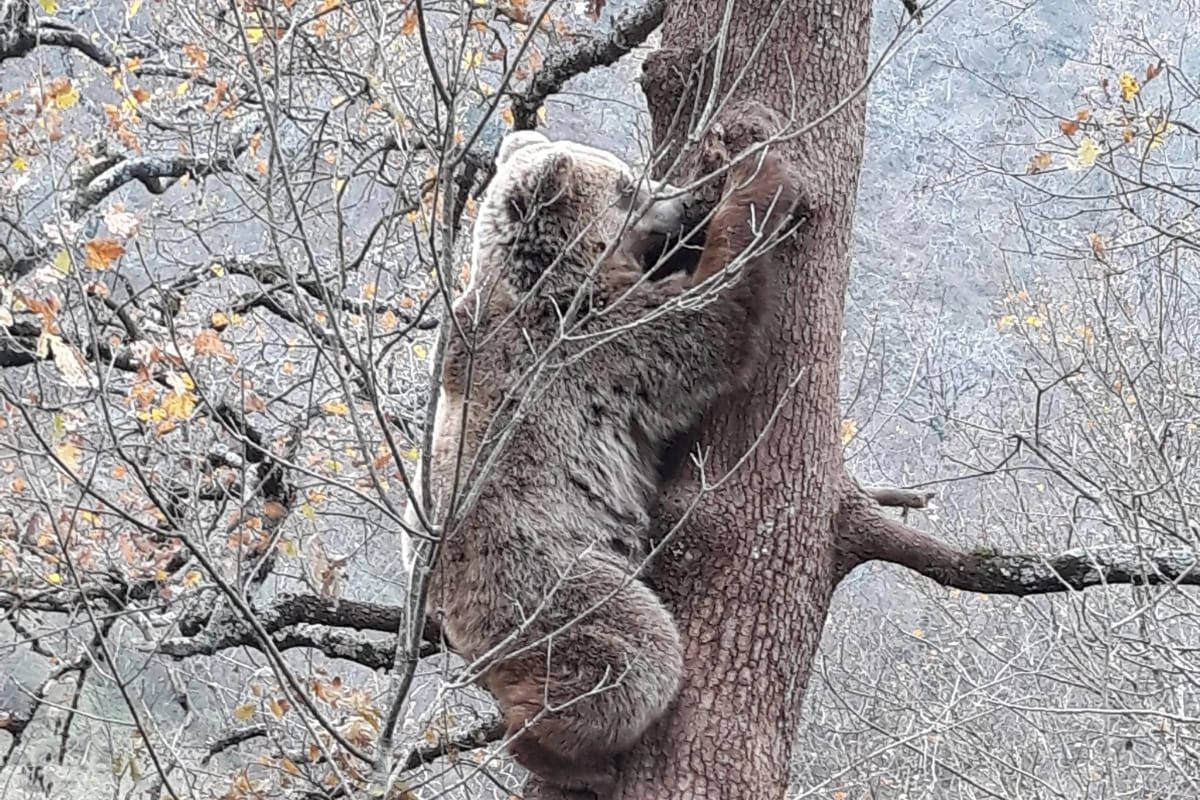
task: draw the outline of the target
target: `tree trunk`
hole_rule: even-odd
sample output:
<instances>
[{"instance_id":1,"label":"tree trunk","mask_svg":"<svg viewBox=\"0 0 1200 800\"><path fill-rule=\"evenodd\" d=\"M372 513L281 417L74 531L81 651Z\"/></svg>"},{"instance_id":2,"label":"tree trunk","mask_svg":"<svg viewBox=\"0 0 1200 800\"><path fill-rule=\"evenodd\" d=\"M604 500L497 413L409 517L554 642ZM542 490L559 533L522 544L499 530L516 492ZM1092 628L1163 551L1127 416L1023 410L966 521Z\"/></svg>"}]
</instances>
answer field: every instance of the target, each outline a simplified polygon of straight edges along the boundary
<instances>
[{"instance_id":1,"label":"tree trunk","mask_svg":"<svg viewBox=\"0 0 1200 800\"><path fill-rule=\"evenodd\" d=\"M727 798L765 800L784 797L802 701L834 586L842 571L835 562L835 536L846 487L839 434L839 372L849 244L863 147L865 95L860 92L867 64L871 7L864 1L827 6L811 2L739 2L730 9L705 3L668 2L661 49L646 62L644 80L658 148L680 143L698 125L715 74L718 100L751 98L769 106L799 128L844 103L835 115L783 146L812 214L802 234L777 251L779 292L785 297L768 338L768 359L748 400L713 413L701 433L709 481L726 473L761 433L778 406L779 411L757 448L719 490L705 494L670 541L651 579L676 615L686 643L687 673L677 707L628 758L618 798ZM695 471L684 468L665 493L658 523L662 535L678 522L699 492ZM729 130L739 119L717 114ZM718 36L727 12L728 31Z\"/></svg>"}]
</instances>

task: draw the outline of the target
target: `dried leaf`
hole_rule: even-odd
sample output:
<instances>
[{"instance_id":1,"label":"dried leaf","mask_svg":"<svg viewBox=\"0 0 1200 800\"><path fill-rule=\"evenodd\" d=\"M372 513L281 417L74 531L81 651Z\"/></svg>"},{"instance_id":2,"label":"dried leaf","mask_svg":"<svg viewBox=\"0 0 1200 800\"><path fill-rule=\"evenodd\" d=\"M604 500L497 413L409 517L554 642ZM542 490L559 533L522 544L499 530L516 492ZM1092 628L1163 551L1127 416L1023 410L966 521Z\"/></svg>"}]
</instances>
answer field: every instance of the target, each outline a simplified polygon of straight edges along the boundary
<instances>
[{"instance_id":1,"label":"dried leaf","mask_svg":"<svg viewBox=\"0 0 1200 800\"><path fill-rule=\"evenodd\" d=\"M1039 151L1030 159L1025 170L1029 174L1036 174L1050 167L1052 162L1052 157L1050 153Z\"/></svg>"},{"instance_id":2,"label":"dried leaf","mask_svg":"<svg viewBox=\"0 0 1200 800\"><path fill-rule=\"evenodd\" d=\"M217 331L211 328L205 328L198 333L193 341L193 345L197 354L218 357L230 363L234 362L236 358L221 339Z\"/></svg>"},{"instance_id":3,"label":"dried leaf","mask_svg":"<svg viewBox=\"0 0 1200 800\"><path fill-rule=\"evenodd\" d=\"M127 239L135 235L141 223L140 219L135 215L125 210L124 204L118 203L109 208L104 214L104 222L109 231L118 237Z\"/></svg>"},{"instance_id":4,"label":"dried leaf","mask_svg":"<svg viewBox=\"0 0 1200 800\"><path fill-rule=\"evenodd\" d=\"M245 722L252 718L258 708L255 703L245 703L234 709L233 716L237 721Z\"/></svg>"},{"instance_id":5,"label":"dried leaf","mask_svg":"<svg viewBox=\"0 0 1200 800\"><path fill-rule=\"evenodd\" d=\"M92 269L106 270L112 266L113 262L126 252L123 246L115 239L93 239L85 244L86 260L87 266Z\"/></svg>"},{"instance_id":6,"label":"dried leaf","mask_svg":"<svg viewBox=\"0 0 1200 800\"><path fill-rule=\"evenodd\" d=\"M1077 132L1079 128L1078 122L1074 120L1070 120L1060 119L1058 123L1061 132L1068 137L1074 136Z\"/></svg>"}]
</instances>

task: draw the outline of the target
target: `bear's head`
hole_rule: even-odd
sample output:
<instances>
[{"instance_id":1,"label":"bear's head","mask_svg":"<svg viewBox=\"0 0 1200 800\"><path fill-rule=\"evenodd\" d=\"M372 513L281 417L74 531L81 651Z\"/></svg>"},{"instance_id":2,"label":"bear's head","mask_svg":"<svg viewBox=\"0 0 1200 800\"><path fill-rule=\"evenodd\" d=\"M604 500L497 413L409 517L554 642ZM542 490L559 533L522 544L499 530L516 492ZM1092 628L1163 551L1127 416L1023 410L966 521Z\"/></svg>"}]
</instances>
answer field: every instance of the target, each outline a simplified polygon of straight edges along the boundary
<instances>
[{"instance_id":1,"label":"bear's head","mask_svg":"<svg viewBox=\"0 0 1200 800\"><path fill-rule=\"evenodd\" d=\"M669 239L679 233L684 220L683 195L668 184L648 180L612 153L571 141L551 141L540 133L525 131L508 134L500 145L495 172L479 210L474 232L472 281L503 275L515 291L524 293L537 284L550 290L577 288L593 271L603 254L617 250L622 258L645 269L653 267Z\"/></svg>"}]
</instances>

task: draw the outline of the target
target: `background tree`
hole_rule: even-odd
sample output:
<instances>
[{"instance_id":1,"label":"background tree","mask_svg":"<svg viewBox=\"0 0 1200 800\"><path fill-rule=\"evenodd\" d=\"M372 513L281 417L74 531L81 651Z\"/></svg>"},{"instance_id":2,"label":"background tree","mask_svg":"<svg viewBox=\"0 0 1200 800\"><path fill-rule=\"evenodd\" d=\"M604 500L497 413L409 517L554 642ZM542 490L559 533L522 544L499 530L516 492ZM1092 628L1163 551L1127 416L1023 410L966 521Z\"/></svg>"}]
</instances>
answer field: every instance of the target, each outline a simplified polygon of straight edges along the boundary
<instances>
[{"instance_id":1,"label":"background tree","mask_svg":"<svg viewBox=\"0 0 1200 800\"><path fill-rule=\"evenodd\" d=\"M227 5L0 2L0 239L5 523L0 537L1 731L6 786L35 795L352 795L395 776L417 796L506 794L520 784L496 753L488 699L470 691L407 607L400 560L406 471L420 450L430 333L466 259L462 241L496 141L508 125L534 126L638 155L625 72L574 76L617 59L657 27L664 5L609 3L597 22L564 5L331 2ZM781 274L792 312L754 412L745 422L715 414L706 469L712 479L779 408L765 445L680 528L658 582L674 600L696 654L684 703L629 769L624 795L781 796L790 759L797 796L1193 796L1196 786L1195 599L1175 586L1018 601L939 587L886 568L836 582L858 559L883 555L965 588L1029 590L997 568L1022 566L1046 591L1079 574L1080 559L1109 558L1107 578L1162 580L1193 561L1197 470L1194 280L1194 57L1176 8L1154 3L1096 5L1096 28L1047 4L1023 8L928 7L919 38L897 8L876 8L874 64L867 68L868 8L730 8L726 17L672 4L648 82L655 141L670 152L745 91L783 112L787 147L815 207L807 237ZM949 550L874 516L841 472L844 442L855 474L913 487L895 496L918 508L936 487L940 505L924 518L948 542L1077 555L1054 573L1037 557L1001 559ZM684 471L664 517L697 496ZM847 372L839 377L843 298L847 298ZM876 538L838 539L868 519ZM966 100L993 96L1000 111L982 113ZM669 89L690 87L681 119ZM864 131L870 143L854 210Z\"/></svg>"}]
</instances>

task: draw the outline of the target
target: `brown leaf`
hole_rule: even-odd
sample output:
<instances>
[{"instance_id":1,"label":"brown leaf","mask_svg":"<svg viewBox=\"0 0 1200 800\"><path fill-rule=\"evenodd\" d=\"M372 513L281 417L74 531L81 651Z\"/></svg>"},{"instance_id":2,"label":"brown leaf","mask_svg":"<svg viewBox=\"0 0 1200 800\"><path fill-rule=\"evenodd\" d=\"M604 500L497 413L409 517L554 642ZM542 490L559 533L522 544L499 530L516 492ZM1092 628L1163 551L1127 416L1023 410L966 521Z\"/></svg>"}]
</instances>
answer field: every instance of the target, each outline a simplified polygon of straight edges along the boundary
<instances>
[{"instance_id":1,"label":"brown leaf","mask_svg":"<svg viewBox=\"0 0 1200 800\"><path fill-rule=\"evenodd\" d=\"M1039 151L1031 158L1027 165L1026 170L1027 174L1035 174L1049 168L1052 162L1052 157L1050 153Z\"/></svg>"},{"instance_id":2,"label":"brown leaf","mask_svg":"<svg viewBox=\"0 0 1200 800\"><path fill-rule=\"evenodd\" d=\"M418 18L415 10L408 13L404 18L402 23L401 30L402 35L407 36L411 36L415 33L417 28Z\"/></svg>"},{"instance_id":3,"label":"brown leaf","mask_svg":"<svg viewBox=\"0 0 1200 800\"><path fill-rule=\"evenodd\" d=\"M104 270L109 269L114 261L126 252L123 246L115 239L93 239L85 244L86 264L89 268Z\"/></svg>"},{"instance_id":4,"label":"brown leaf","mask_svg":"<svg viewBox=\"0 0 1200 800\"><path fill-rule=\"evenodd\" d=\"M587 11L587 16L594 21L598 20L605 4L605 0L589 0Z\"/></svg>"},{"instance_id":5,"label":"brown leaf","mask_svg":"<svg viewBox=\"0 0 1200 800\"><path fill-rule=\"evenodd\" d=\"M193 344L198 355L208 355L221 358L231 363L236 360L234 356L228 349L216 331L210 328L205 328L196 335Z\"/></svg>"},{"instance_id":6,"label":"brown leaf","mask_svg":"<svg viewBox=\"0 0 1200 800\"><path fill-rule=\"evenodd\" d=\"M1079 127L1078 122L1073 120L1059 120L1058 124L1061 132L1068 137L1074 136Z\"/></svg>"}]
</instances>

